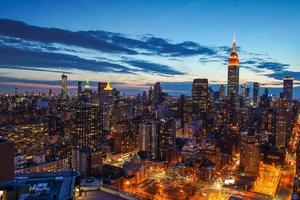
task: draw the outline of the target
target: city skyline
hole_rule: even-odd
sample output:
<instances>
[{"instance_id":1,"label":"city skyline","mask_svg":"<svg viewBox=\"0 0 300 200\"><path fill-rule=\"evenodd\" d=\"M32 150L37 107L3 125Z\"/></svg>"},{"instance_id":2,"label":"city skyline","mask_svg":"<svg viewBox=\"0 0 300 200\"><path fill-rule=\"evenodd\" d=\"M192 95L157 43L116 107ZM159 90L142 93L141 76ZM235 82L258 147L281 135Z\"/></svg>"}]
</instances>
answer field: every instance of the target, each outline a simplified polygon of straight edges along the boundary
<instances>
[{"instance_id":1,"label":"city skyline","mask_svg":"<svg viewBox=\"0 0 300 200\"><path fill-rule=\"evenodd\" d=\"M79 19L77 26L70 22L68 12L62 15L60 6L56 8L63 21L55 24L48 18L41 19L36 16L44 13L36 13L31 17L24 14L32 10L45 9L43 3L24 7L21 11L17 9L20 2L6 2L6 11L2 12L0 21L1 51L0 57L1 93L13 92L15 87L21 90L38 91L42 88L49 89L60 89L59 78L64 71L67 75L70 82L68 88L76 90L76 82L89 80L95 88L98 81L109 81L117 88L130 94L140 93L158 80L162 83L163 90L173 95L190 94L191 90L192 80L196 78L207 78L211 86L222 84L226 84L228 54L231 48L232 35L235 31L237 38L237 49L240 59L240 84L246 83L259 82L262 88L266 87L275 88L269 92L279 95L283 77L291 75L294 79L294 88L295 98L299 98L299 62L294 56L297 52L297 39L289 50L283 45L279 54L270 43L268 36L272 36L272 39L282 31L269 31L256 35L252 32L246 37L245 28L241 32L240 27L218 28L224 35L216 36L202 33L195 37L196 33L209 31L204 28L209 25L205 22L202 23L204 30L197 25L185 30L188 32L179 38L176 33L172 37L169 32L161 33L147 29L136 32L139 28L117 29L116 21L108 27L108 23L98 24L95 12L90 15L78 13L78 16L95 17L95 22L90 20L86 23ZM203 1L196 2L190 1L180 10L180 3L176 2L171 5L179 9L180 14L173 14L171 18L181 17L187 19L192 16L187 15L187 11L193 11L191 15L198 17L193 9L211 6L211 2ZM238 16L242 17L239 8L245 8L245 3L232 2L228 5L218 4L217 8L224 5L224 14L236 8ZM298 30L292 33L283 31L286 36L275 41L275 43L288 42ZM124 10L122 14L130 16L122 21L126 24L133 20L129 10ZM105 10L110 8L107 2L93 5ZM49 3L48 12L52 12L53 7L60 5L58 2ZM276 11L281 4L277 3L271 7L269 12ZM253 9L261 9L266 3L260 4L254 3ZM202 12L202 17L210 17L215 11L211 13ZM168 9L161 5L157 9L161 12ZM285 3L283 8L289 8L292 14L294 10ZM241 19L235 18L237 25L241 25ZM185 25L179 22L177 27L181 32L180 27ZM257 26L264 26L264 22L259 22ZM79 9L76 4L73 13ZM140 16L144 18L148 11ZM108 22L116 19L107 18ZM229 6L232 5L232 9L226 10ZM66 6L68 2L60 3ZM170 25L171 30L175 25ZM259 12L257 17L263 14ZM54 19L58 16L50 16ZM296 2L294 7L299 6ZM59 28L54 29L48 27Z\"/></svg>"},{"instance_id":2,"label":"city skyline","mask_svg":"<svg viewBox=\"0 0 300 200\"><path fill-rule=\"evenodd\" d=\"M89 0L33 1L3 0L0 9L0 200L20 199L83 200L111 199L118 200L206 200L257 199L261 200L282 199L300 200L300 97L299 28L296 23L300 8L300 2L263 0L245 1L198 0L108 1Z\"/></svg>"}]
</instances>

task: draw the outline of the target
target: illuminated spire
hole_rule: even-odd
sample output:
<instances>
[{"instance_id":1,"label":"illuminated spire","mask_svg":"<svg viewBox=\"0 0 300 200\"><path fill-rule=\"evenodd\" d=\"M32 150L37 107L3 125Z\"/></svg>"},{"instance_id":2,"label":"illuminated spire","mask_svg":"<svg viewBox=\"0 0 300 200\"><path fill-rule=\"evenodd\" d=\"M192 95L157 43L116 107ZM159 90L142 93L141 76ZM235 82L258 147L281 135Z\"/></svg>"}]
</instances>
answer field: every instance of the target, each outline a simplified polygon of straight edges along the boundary
<instances>
[{"instance_id":1,"label":"illuminated spire","mask_svg":"<svg viewBox=\"0 0 300 200\"><path fill-rule=\"evenodd\" d=\"M103 89L106 91L111 91L112 89L111 85L110 87L110 82L108 81L105 88Z\"/></svg>"},{"instance_id":2,"label":"illuminated spire","mask_svg":"<svg viewBox=\"0 0 300 200\"><path fill-rule=\"evenodd\" d=\"M233 37L233 41L232 48L232 52L236 52L236 37L234 32Z\"/></svg>"},{"instance_id":3,"label":"illuminated spire","mask_svg":"<svg viewBox=\"0 0 300 200\"><path fill-rule=\"evenodd\" d=\"M232 49L229 59L229 66L237 66L239 65L239 61L237 52L236 41L235 33L234 32L233 39Z\"/></svg>"},{"instance_id":4,"label":"illuminated spire","mask_svg":"<svg viewBox=\"0 0 300 200\"><path fill-rule=\"evenodd\" d=\"M85 90L90 90L91 86L90 85L89 79L87 79L85 86Z\"/></svg>"}]
</instances>

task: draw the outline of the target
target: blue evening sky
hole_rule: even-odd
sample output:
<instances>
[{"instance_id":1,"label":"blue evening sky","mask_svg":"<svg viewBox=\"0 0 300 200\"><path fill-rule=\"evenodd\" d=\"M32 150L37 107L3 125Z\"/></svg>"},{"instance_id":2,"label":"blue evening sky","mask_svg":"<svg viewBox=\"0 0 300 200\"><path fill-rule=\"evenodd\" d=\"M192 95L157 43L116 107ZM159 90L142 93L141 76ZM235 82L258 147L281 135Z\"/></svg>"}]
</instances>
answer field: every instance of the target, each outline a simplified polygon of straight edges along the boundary
<instances>
[{"instance_id":1,"label":"blue evening sky","mask_svg":"<svg viewBox=\"0 0 300 200\"><path fill-rule=\"evenodd\" d=\"M126 0L56 0L49 1L27 0L0 0L0 18L9 19L25 22L26 24L41 27L53 27L66 30L77 31L99 30L120 33L125 37L141 40L145 37L163 38L164 40L173 44L188 41L192 41L198 44L214 48L231 45L232 35L236 33L238 46L245 52L240 54L241 63L244 58L265 60L265 62L257 63L258 66L250 66L265 70L257 76L257 72L245 67L242 81L246 82L254 80L260 80L264 83L269 84L278 83L283 73L295 76L295 83L299 82L300 62L299 58L300 52L300 1L294 0L259 0L245 1L233 0L229 1L213 0ZM174 73L174 79L158 76L154 73L147 74L146 70L137 75L128 75L129 84L141 80L147 80L142 84L146 84L159 80L169 82L184 82L196 77L206 77L216 82L223 83L226 76L226 63L222 62L206 63L204 67L197 62L200 57L196 55L184 56L179 56L180 62L175 62L176 56L170 57L162 56L158 53L154 56L139 55L135 56L126 56L126 59L144 61L169 66L173 69L182 72L182 74ZM270 69L273 63L286 66L281 74L275 74L276 70ZM6 68L10 70L6 75L17 79L28 78L13 74L19 69L12 70L5 62ZM115 62L118 60L114 54L100 55ZM75 54L81 58L90 59L95 52L88 54ZM95 77L87 73L82 79L89 78L96 82ZM250 57L256 53L265 56L257 58ZM106 74L112 79L116 79L117 74ZM74 80L81 78L78 74L74 76ZM268 67L261 65L272 62ZM214 70L223 72L215 75ZM119 82L125 83L127 79L123 79ZM70 51L62 53L70 55ZM12 67L18 64L10 63ZM29 42L36 41L31 38ZM36 80L35 76L29 78ZM0 30L6 28L0 26ZM49 80L55 78L50 76Z\"/></svg>"}]
</instances>

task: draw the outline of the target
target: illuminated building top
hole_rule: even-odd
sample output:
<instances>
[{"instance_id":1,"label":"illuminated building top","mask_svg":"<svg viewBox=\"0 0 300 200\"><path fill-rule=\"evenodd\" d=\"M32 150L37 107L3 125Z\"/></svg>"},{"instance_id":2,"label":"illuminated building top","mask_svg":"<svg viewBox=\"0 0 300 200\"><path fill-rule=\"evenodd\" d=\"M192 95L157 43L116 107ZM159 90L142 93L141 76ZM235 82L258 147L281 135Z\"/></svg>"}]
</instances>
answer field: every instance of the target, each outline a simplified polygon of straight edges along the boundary
<instances>
[{"instance_id":1,"label":"illuminated building top","mask_svg":"<svg viewBox=\"0 0 300 200\"><path fill-rule=\"evenodd\" d=\"M87 80L85 86L85 90L90 90L91 87L90 84L89 80Z\"/></svg>"},{"instance_id":2,"label":"illuminated building top","mask_svg":"<svg viewBox=\"0 0 300 200\"><path fill-rule=\"evenodd\" d=\"M227 90L227 95L238 96L239 94L239 60L237 52L236 42L235 35L233 38L232 50L229 57L228 69L227 84L228 85Z\"/></svg>"},{"instance_id":3,"label":"illuminated building top","mask_svg":"<svg viewBox=\"0 0 300 200\"><path fill-rule=\"evenodd\" d=\"M238 55L236 51L237 50L236 45L236 40L234 35L233 40L232 49L229 59L229 66L238 66L239 64L239 60Z\"/></svg>"},{"instance_id":4,"label":"illuminated building top","mask_svg":"<svg viewBox=\"0 0 300 200\"><path fill-rule=\"evenodd\" d=\"M108 81L105 88L103 89L106 91L111 91L112 89L111 85L110 87L110 82Z\"/></svg>"}]
</instances>

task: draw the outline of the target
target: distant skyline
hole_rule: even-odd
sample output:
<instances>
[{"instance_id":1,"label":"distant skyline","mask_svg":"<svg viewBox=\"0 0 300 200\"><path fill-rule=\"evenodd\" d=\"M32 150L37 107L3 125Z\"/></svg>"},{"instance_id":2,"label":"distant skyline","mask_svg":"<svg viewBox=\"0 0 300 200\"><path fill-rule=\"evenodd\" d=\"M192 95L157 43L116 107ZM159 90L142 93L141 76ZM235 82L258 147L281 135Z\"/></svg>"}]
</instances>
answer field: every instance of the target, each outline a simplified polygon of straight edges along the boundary
<instances>
[{"instance_id":1,"label":"distant skyline","mask_svg":"<svg viewBox=\"0 0 300 200\"><path fill-rule=\"evenodd\" d=\"M84 81L88 79L93 82L100 81L111 81L114 87L118 87L126 91L147 90L150 85L157 81L164 82L164 89L179 94L186 93L191 83L194 78L207 78L210 84L227 84L227 62L234 32L237 38L238 52L241 64L240 77L240 84L257 81L261 83L263 87L282 88L282 77L291 75L294 79L295 91L293 95L300 99L300 63L299 58L300 52L299 1L274 1L268 0L258 1L210 1L206 0L184 1L68 1L25 1L3 0L0 7L0 92L12 91L14 87L34 89L59 87L59 80L62 72L66 72L71 83L80 80Z\"/></svg>"}]
</instances>

